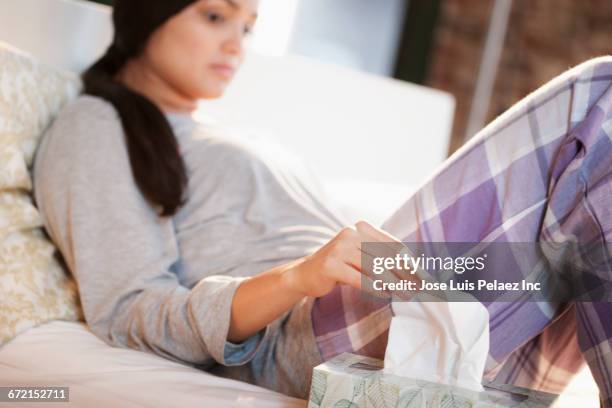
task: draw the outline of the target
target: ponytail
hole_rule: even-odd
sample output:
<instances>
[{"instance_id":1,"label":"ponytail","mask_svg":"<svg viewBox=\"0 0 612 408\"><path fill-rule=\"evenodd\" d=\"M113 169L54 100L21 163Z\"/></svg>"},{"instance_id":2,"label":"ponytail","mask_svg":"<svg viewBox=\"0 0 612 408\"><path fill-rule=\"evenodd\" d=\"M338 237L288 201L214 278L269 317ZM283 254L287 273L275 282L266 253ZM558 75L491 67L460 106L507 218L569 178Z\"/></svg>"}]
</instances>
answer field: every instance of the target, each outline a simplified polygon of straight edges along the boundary
<instances>
[{"instance_id":1,"label":"ponytail","mask_svg":"<svg viewBox=\"0 0 612 408\"><path fill-rule=\"evenodd\" d=\"M160 216L173 216L180 206L184 204L183 195L187 185L187 174L185 164L180 154L177 140L167 119L160 109L146 97L131 90L113 78L128 59L114 42L104 56L83 73L84 93L105 99L115 107L122 123L133 176L140 191L150 204L161 207Z\"/></svg>"}]
</instances>

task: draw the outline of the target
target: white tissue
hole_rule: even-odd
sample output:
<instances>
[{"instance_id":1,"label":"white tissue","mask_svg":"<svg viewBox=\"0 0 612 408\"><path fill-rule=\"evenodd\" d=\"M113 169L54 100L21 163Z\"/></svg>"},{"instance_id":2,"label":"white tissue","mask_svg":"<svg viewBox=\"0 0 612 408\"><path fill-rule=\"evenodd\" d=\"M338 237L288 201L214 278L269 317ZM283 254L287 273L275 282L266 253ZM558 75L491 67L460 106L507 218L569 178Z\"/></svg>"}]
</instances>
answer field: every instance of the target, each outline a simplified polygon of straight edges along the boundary
<instances>
[{"instance_id":1,"label":"white tissue","mask_svg":"<svg viewBox=\"0 0 612 408\"><path fill-rule=\"evenodd\" d=\"M394 314L391 323L384 362L384 373L461 387L476 391L484 391L481 384L489 347L489 316L485 307L480 302L431 302L415 301L403 302L397 301L392 304Z\"/></svg>"}]
</instances>

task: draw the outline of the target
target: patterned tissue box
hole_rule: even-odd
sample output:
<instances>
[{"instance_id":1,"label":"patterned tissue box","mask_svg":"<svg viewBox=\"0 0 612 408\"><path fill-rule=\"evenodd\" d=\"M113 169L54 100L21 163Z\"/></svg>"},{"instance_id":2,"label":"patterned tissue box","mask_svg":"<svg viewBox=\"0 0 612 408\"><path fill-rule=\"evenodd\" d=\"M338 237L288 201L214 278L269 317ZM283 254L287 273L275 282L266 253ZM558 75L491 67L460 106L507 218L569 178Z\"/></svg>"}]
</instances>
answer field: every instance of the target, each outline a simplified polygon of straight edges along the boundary
<instances>
[{"instance_id":1,"label":"patterned tissue box","mask_svg":"<svg viewBox=\"0 0 612 408\"><path fill-rule=\"evenodd\" d=\"M478 392L421 380L417 380L383 373L383 361L349 353L343 353L314 368L308 408L430 408L468 408L513 407L537 408L554 406L557 395L510 386L485 385L485 392Z\"/></svg>"}]
</instances>

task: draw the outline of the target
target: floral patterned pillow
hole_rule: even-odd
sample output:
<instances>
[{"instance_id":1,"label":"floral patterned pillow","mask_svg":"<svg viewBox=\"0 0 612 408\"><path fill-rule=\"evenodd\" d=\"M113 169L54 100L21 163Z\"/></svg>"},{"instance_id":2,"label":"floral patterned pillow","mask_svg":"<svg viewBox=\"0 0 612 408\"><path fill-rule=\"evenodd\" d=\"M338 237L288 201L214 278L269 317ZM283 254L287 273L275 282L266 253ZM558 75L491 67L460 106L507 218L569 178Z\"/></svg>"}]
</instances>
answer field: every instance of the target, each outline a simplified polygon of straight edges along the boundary
<instances>
[{"instance_id":1,"label":"floral patterned pillow","mask_svg":"<svg viewBox=\"0 0 612 408\"><path fill-rule=\"evenodd\" d=\"M7 45L0 43L0 300L0 346L28 328L52 320L78 320L82 318L75 282L66 272L57 256L58 252L45 233L40 213L33 204L31 170L35 150L44 131L61 108L79 93L80 83L77 76L47 66Z\"/></svg>"}]
</instances>

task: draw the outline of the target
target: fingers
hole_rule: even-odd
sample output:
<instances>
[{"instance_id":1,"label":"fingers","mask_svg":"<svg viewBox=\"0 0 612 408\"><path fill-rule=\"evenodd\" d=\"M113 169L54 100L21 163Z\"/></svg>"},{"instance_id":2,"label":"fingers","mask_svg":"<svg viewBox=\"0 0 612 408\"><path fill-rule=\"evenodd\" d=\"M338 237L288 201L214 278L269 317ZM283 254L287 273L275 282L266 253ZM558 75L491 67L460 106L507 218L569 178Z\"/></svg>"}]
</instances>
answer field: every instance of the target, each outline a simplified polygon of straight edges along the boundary
<instances>
[{"instance_id":1,"label":"fingers","mask_svg":"<svg viewBox=\"0 0 612 408\"><path fill-rule=\"evenodd\" d=\"M364 221L361 221L356 224L356 228L346 227L341 230L330 247L337 258L342 260L345 263L361 271L364 266L368 265L367 271L371 273L371 268L374 258L393 258L397 256L404 247L402 243L390 235L382 231L377 229ZM372 245L361 245L365 243L372 243Z\"/></svg>"},{"instance_id":2,"label":"fingers","mask_svg":"<svg viewBox=\"0 0 612 408\"><path fill-rule=\"evenodd\" d=\"M398 284L408 280L414 281L419 285L420 280L416 275L412 275L403 271L399 271L395 269L386 269L380 274L375 274L372 267L374 264L374 257L366 253L362 253L362 269L361 273L368 278L367 282L370 286L370 288L375 289L373 285L375 280L379 280L385 283L390 283L397 284L392 287L402 287ZM403 290L391 290L385 289L384 292L390 295L394 295L401 299L409 300L412 296L412 293L407 293ZM383 291L380 290L374 290L379 293ZM378 287L383 286L379 284Z\"/></svg>"},{"instance_id":3,"label":"fingers","mask_svg":"<svg viewBox=\"0 0 612 408\"><path fill-rule=\"evenodd\" d=\"M362 243L377 243L381 245L376 245L377 254L371 253L374 256L378 256L393 257L404 247L402 243L392 236L376 228L364 221L360 221L354 227L345 227L337 234L336 239L337 241L349 243L360 251L363 250ZM369 251L373 251L371 247Z\"/></svg>"},{"instance_id":4,"label":"fingers","mask_svg":"<svg viewBox=\"0 0 612 408\"><path fill-rule=\"evenodd\" d=\"M417 276L412 274L407 270L386 269L382 274L376 275L370 270L374 264L374 257L394 258L406 247L403 243L395 237L365 221L360 221L355 224L355 227L364 242L380 243L379 244L362 246L362 267L368 270L362 270L362 273L367 274L388 283L398 283L405 279L417 282L421 281ZM404 290L388 291L401 299L408 299L412 297L412 293L404 293ZM365 268L366 264L370 267Z\"/></svg>"},{"instance_id":5,"label":"fingers","mask_svg":"<svg viewBox=\"0 0 612 408\"><path fill-rule=\"evenodd\" d=\"M383 246L374 248L376 253L364 251L361 246L363 236L356 232L355 232L353 236L348 237L343 241L336 242L336 249L338 252L338 256L343 262L356 269L362 272L373 276L372 269L375 257L393 257L396 253Z\"/></svg>"},{"instance_id":6,"label":"fingers","mask_svg":"<svg viewBox=\"0 0 612 408\"><path fill-rule=\"evenodd\" d=\"M371 295L381 298L388 298L392 295L386 291L379 291L374 289L374 283L372 279L366 275L363 274L358 270L353 267L346 264L341 265L333 270L332 277L339 283L346 284L358 290L363 291Z\"/></svg>"},{"instance_id":7,"label":"fingers","mask_svg":"<svg viewBox=\"0 0 612 408\"><path fill-rule=\"evenodd\" d=\"M379 229L364 221L357 222L354 228L346 227L341 230L330 247L334 258L339 261L330 276L340 283L344 283L378 297L390 297L391 291L387 290L376 290L374 280L389 283L400 283L403 279L399 277L406 274L409 279L416 278L408 274L393 270L386 271L382 274L373 274L374 257L393 258L405 247L401 242L391 235ZM380 245L362 246L364 242L379 244ZM393 293L397 296L402 297L402 293Z\"/></svg>"},{"instance_id":8,"label":"fingers","mask_svg":"<svg viewBox=\"0 0 612 408\"><path fill-rule=\"evenodd\" d=\"M374 266L374 258L395 258L405 246L394 237L364 221L360 221L356 224L356 228L365 241L372 242L372 245L362 245L362 253L364 254L362 258L362 267L368 266L367 270ZM378 276L388 282L399 282L401 277L406 277L410 278L410 274L393 269L391 270L385 270L384 274Z\"/></svg>"},{"instance_id":9,"label":"fingers","mask_svg":"<svg viewBox=\"0 0 612 408\"><path fill-rule=\"evenodd\" d=\"M370 252L371 255L385 257L393 257L401 251L405 247L398 239L387 233L373 226L365 221L360 221L355 224L356 230L360 236L362 242L370 242L379 243L379 245L370 245L365 248L361 247L364 250ZM371 252L376 250L376 254Z\"/></svg>"},{"instance_id":10,"label":"fingers","mask_svg":"<svg viewBox=\"0 0 612 408\"><path fill-rule=\"evenodd\" d=\"M406 294L401 291L393 291L385 289L381 289L381 282L399 284L403 279L399 277L395 270L386 270L381 274L374 274L371 267L374 261L372 256L366 253L359 251L352 247L345 255L344 263L353 270L347 273L351 276L346 279L351 279L355 272L359 273L360 285L358 286L353 283L350 285L377 297L389 298L392 294L400 298L409 298L412 294ZM407 279L412 280L418 280L417 276L408 275ZM375 280L381 281L375 287ZM357 279L357 275L353 278Z\"/></svg>"}]
</instances>

